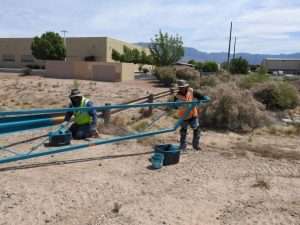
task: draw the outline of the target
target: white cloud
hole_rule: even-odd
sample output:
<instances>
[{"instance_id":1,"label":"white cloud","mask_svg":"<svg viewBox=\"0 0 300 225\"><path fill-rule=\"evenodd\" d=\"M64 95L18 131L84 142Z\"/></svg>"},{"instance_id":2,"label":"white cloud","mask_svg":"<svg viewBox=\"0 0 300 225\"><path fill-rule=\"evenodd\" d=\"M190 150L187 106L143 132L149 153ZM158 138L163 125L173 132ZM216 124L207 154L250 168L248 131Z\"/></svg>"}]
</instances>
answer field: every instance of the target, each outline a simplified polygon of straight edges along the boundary
<instances>
[{"instance_id":1,"label":"white cloud","mask_svg":"<svg viewBox=\"0 0 300 225\"><path fill-rule=\"evenodd\" d=\"M234 33L238 38L238 50L244 52L276 53L300 52L300 35L292 35L300 31L300 2L296 0L281 1L277 0L266 0L262 1L254 0L217 0L213 1L205 0L132 0L124 1L112 0L108 1L100 0L54 0L46 2L35 0L1 0L0 17L0 36L32 36L48 30L59 31L66 28L71 36L110 36L131 42L148 41L161 29L168 32L182 34L185 45L195 47L203 51L226 51L227 47L230 20L234 21Z\"/></svg>"}]
</instances>

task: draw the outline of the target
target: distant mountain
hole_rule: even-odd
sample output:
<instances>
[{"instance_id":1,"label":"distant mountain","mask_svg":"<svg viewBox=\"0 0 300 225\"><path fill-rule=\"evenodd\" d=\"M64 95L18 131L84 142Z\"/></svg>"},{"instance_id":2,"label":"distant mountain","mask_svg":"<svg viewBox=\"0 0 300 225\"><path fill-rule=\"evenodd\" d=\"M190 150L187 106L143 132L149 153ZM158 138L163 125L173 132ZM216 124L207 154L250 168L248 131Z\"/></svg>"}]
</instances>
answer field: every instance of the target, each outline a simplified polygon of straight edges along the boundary
<instances>
[{"instance_id":1,"label":"distant mountain","mask_svg":"<svg viewBox=\"0 0 300 225\"><path fill-rule=\"evenodd\" d=\"M225 62L227 59L227 53L225 52L220 52L212 53L202 52L194 48L189 47L185 47L184 50L185 50L185 54L183 58L182 57L182 61L188 61L192 59L196 60L197 61L215 61L219 63ZM261 54L241 53L237 53L236 55L237 57L241 57L247 59L250 64L261 64L262 60L266 58L281 58L288 59L295 58L300 59L300 53L286 54ZM143 47L148 47L149 43L135 43Z\"/></svg>"}]
</instances>

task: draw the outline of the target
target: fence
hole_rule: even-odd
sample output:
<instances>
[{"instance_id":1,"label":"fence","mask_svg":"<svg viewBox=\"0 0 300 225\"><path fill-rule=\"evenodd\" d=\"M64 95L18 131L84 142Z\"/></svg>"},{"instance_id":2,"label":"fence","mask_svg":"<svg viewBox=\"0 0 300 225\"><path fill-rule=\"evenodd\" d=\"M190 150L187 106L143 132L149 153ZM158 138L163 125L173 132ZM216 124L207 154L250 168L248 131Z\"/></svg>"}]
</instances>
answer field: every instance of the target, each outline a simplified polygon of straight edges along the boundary
<instances>
[{"instance_id":1,"label":"fence","mask_svg":"<svg viewBox=\"0 0 300 225\"><path fill-rule=\"evenodd\" d=\"M170 96L176 93L177 93L177 89L173 88L170 88L169 90L153 94L154 93L150 93L149 95L139 98L122 103L124 105L137 104L150 103L154 103L155 100L160 99L164 97ZM104 123L107 124L110 122L110 119L112 115L119 113L123 111L128 110L128 108L120 108L122 109L111 110L107 110L103 112L103 115ZM153 109L150 105L146 114L147 116L151 116L152 114ZM111 103L106 103L107 106L111 105Z\"/></svg>"}]
</instances>

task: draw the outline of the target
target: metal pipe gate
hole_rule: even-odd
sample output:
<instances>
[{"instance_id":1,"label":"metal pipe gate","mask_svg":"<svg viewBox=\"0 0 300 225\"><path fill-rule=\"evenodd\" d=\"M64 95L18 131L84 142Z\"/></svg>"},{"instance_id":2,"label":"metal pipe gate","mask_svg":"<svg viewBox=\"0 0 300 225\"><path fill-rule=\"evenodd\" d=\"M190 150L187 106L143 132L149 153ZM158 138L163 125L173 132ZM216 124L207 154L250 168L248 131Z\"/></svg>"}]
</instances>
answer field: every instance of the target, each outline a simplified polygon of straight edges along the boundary
<instances>
[{"instance_id":1,"label":"metal pipe gate","mask_svg":"<svg viewBox=\"0 0 300 225\"><path fill-rule=\"evenodd\" d=\"M102 111L114 109L142 108L149 107L157 108L163 106L169 108L184 107L187 109L183 118L180 118L173 127L159 130L131 134L115 137L108 139L96 139L88 143L52 148L46 148L38 151L28 150L21 153L4 148L4 146L0 146L0 152L3 151L9 152L13 156L5 157L0 157L0 164L33 158L82 149L92 146L113 143L119 142L127 140L143 138L175 131L182 123L194 107L199 107L208 101L195 101L191 102L171 102L155 103L133 104L128 105L126 104L121 104L97 106L90 108L70 108L48 109L19 110L17 111L4 111L0 112L0 135L3 135L17 132L43 128L48 126L52 126L63 121L63 118L54 117L59 113L83 111L87 111L94 109L97 111Z\"/></svg>"}]
</instances>

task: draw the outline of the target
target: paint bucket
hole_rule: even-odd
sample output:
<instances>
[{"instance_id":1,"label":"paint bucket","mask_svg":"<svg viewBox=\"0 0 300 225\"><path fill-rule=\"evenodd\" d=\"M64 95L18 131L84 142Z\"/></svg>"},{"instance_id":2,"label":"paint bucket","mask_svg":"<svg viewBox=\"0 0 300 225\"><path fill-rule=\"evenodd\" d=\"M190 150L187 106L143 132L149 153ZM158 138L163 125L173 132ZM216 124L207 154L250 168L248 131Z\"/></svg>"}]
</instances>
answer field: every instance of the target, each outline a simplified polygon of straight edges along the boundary
<instances>
[{"instance_id":1,"label":"paint bucket","mask_svg":"<svg viewBox=\"0 0 300 225\"><path fill-rule=\"evenodd\" d=\"M162 167L164 159L164 155L161 153L156 153L151 157L152 167L152 168L156 169L160 169Z\"/></svg>"},{"instance_id":2,"label":"paint bucket","mask_svg":"<svg viewBox=\"0 0 300 225\"><path fill-rule=\"evenodd\" d=\"M49 138L49 143L48 145L52 147L57 147L61 146L70 145L72 136L71 132L68 130L62 130L64 129L52 132L51 132L48 134Z\"/></svg>"},{"instance_id":3,"label":"paint bucket","mask_svg":"<svg viewBox=\"0 0 300 225\"><path fill-rule=\"evenodd\" d=\"M178 145L169 144L165 144L163 145L157 145L154 147L155 153L160 153L164 155L163 165L165 166L170 165L176 164L179 162L180 158L180 150Z\"/></svg>"}]
</instances>

